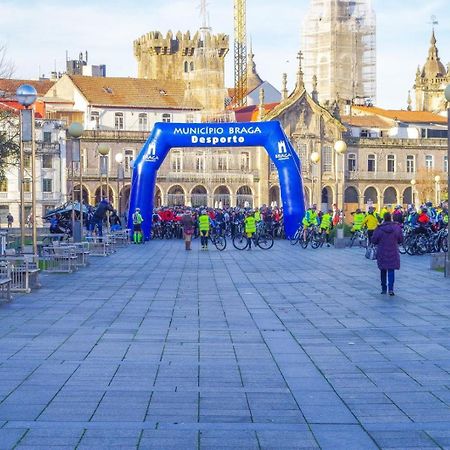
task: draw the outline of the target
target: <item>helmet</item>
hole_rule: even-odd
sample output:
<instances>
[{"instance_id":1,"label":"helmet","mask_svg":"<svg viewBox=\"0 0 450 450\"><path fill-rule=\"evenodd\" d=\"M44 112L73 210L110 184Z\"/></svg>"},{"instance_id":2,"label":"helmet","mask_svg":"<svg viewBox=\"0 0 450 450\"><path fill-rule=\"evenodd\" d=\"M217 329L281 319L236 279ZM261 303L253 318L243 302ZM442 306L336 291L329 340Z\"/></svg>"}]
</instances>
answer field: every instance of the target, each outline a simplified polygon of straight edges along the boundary
<instances>
[{"instance_id":1,"label":"helmet","mask_svg":"<svg viewBox=\"0 0 450 450\"><path fill-rule=\"evenodd\" d=\"M359 207L356 211L356 213L361 213L361 209Z\"/></svg>"},{"instance_id":2,"label":"helmet","mask_svg":"<svg viewBox=\"0 0 450 450\"><path fill-rule=\"evenodd\" d=\"M422 207L422 209L421 209L423 213L427 213L427 211L428 211L426 207Z\"/></svg>"},{"instance_id":3,"label":"helmet","mask_svg":"<svg viewBox=\"0 0 450 450\"><path fill-rule=\"evenodd\" d=\"M402 206L400 205L398 205L394 208L397 210L402 208Z\"/></svg>"},{"instance_id":4,"label":"helmet","mask_svg":"<svg viewBox=\"0 0 450 450\"><path fill-rule=\"evenodd\" d=\"M136 212L140 212L140 208L138 206L136 209Z\"/></svg>"}]
</instances>

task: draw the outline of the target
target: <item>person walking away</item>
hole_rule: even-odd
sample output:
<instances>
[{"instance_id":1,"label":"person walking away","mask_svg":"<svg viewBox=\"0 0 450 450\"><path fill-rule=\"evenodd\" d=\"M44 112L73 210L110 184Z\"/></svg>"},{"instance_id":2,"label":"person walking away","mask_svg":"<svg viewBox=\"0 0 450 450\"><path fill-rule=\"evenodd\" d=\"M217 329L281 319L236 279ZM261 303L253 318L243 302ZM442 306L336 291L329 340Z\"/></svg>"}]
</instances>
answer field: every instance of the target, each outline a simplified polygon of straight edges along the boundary
<instances>
[{"instance_id":1,"label":"person walking away","mask_svg":"<svg viewBox=\"0 0 450 450\"><path fill-rule=\"evenodd\" d=\"M246 232L247 240L247 246L248 244L247 250L251 250L251 244L254 233L256 233L256 220L254 216L251 212L249 212L244 220L245 234Z\"/></svg>"},{"instance_id":2,"label":"person walking away","mask_svg":"<svg viewBox=\"0 0 450 450\"><path fill-rule=\"evenodd\" d=\"M182 229L183 227L183 233L185 245L185 250L190 252L191 248L192 237L194 233L195 227L194 221L190 212L190 211L186 210L183 215L181 219Z\"/></svg>"},{"instance_id":3,"label":"person walking away","mask_svg":"<svg viewBox=\"0 0 450 450\"><path fill-rule=\"evenodd\" d=\"M403 240L401 228L398 224L392 222L392 217L390 213L386 213L384 217L384 222L376 228L372 237L372 243L377 246L377 263L380 271L381 283L381 294L386 294L388 291L390 296L394 296L395 270L400 270L400 255L398 246Z\"/></svg>"},{"instance_id":4,"label":"person walking away","mask_svg":"<svg viewBox=\"0 0 450 450\"><path fill-rule=\"evenodd\" d=\"M142 232L142 222L144 221L140 212L140 208L136 208L135 212L134 212L132 217L133 223L133 242L136 244L144 243Z\"/></svg>"},{"instance_id":5,"label":"person walking away","mask_svg":"<svg viewBox=\"0 0 450 450\"><path fill-rule=\"evenodd\" d=\"M333 212L331 209L327 211L329 212L323 214L321 218L320 227L320 232L326 234L326 239L327 247L330 247L330 235L332 227L332 220Z\"/></svg>"},{"instance_id":6,"label":"person walking away","mask_svg":"<svg viewBox=\"0 0 450 450\"><path fill-rule=\"evenodd\" d=\"M7 226L8 228L12 228L14 220L14 219L11 213L9 212L8 211L7 220Z\"/></svg>"},{"instance_id":7,"label":"person walking away","mask_svg":"<svg viewBox=\"0 0 450 450\"><path fill-rule=\"evenodd\" d=\"M210 217L204 209L198 219L198 221L201 243L201 249L203 250L207 250L208 248L208 239L210 228Z\"/></svg>"},{"instance_id":8,"label":"person walking away","mask_svg":"<svg viewBox=\"0 0 450 450\"><path fill-rule=\"evenodd\" d=\"M373 207L369 207L368 213L366 215L363 222L363 227L367 227L367 232L369 244L373 243L372 242L372 237L375 230L378 227L379 223L378 219L375 214L375 208Z\"/></svg>"}]
</instances>

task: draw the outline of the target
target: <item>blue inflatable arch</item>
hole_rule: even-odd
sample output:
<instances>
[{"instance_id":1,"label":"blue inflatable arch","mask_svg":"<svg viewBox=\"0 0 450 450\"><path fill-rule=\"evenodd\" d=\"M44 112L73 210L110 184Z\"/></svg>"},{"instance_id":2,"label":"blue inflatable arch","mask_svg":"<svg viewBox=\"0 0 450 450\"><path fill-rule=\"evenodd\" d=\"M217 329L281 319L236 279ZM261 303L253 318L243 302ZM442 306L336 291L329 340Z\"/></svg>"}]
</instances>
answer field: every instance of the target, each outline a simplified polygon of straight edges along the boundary
<instances>
[{"instance_id":1,"label":"blue inflatable arch","mask_svg":"<svg viewBox=\"0 0 450 450\"><path fill-rule=\"evenodd\" d=\"M197 124L175 123L157 123L142 149L135 162L133 172L128 221L128 226L132 229L132 215L136 207L140 208L144 220L143 226L144 237L149 238L151 229L154 195L157 173L166 156L171 148L206 147L264 147L278 170L282 203L284 214L284 223L287 236L293 236L305 212L303 186L301 174L301 162L284 132L279 122L271 122L233 123L201 123Z\"/></svg>"}]
</instances>

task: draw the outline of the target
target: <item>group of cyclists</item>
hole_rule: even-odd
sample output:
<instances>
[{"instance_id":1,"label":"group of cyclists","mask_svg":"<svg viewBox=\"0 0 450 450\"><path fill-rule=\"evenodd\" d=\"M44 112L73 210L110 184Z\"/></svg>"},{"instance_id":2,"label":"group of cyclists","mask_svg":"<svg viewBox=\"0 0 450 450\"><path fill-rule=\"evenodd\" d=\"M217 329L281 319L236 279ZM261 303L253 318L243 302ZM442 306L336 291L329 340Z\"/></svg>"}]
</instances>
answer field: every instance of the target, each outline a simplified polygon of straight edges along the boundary
<instances>
[{"instance_id":1,"label":"group of cyclists","mask_svg":"<svg viewBox=\"0 0 450 450\"><path fill-rule=\"evenodd\" d=\"M369 206L366 212L359 209L352 213L351 240L351 247L357 239L363 247L370 244L372 236L375 230L383 220L384 215L388 212L392 214L392 220L401 226L405 236L410 236L426 235L429 239L421 239L422 243L423 253L427 251L440 251L441 247L445 251L445 234L448 227L448 205L443 203L435 208L430 201L417 208L410 204L406 209L400 205L394 206L385 206L378 212L373 206ZM342 222L343 218L339 210L335 207L325 212L317 211L317 205L312 205L307 210L295 238L301 241L305 249L310 239L314 248L325 242L330 246L330 235L333 227ZM407 243L419 239L411 238ZM436 243L436 245L427 245L430 243ZM425 251L425 247L430 248Z\"/></svg>"}]
</instances>

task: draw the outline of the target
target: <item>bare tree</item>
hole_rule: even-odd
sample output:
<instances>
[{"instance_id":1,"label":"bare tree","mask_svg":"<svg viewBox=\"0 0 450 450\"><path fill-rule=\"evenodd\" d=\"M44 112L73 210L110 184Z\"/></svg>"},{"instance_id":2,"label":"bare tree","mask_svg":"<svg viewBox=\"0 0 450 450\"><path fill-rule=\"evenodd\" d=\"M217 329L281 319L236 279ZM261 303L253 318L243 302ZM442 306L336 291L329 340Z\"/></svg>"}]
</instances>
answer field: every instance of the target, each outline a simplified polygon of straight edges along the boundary
<instances>
[{"instance_id":1,"label":"bare tree","mask_svg":"<svg viewBox=\"0 0 450 450\"><path fill-rule=\"evenodd\" d=\"M14 65L12 61L8 59L7 54L7 49L6 45L4 45L0 44L0 78L11 78L15 70L15 69Z\"/></svg>"},{"instance_id":2,"label":"bare tree","mask_svg":"<svg viewBox=\"0 0 450 450\"><path fill-rule=\"evenodd\" d=\"M16 111L9 109L8 104L3 104L3 107L0 106L0 180L5 177L5 171L8 166L12 164L16 164L18 159L20 149L19 144L19 126ZM0 78L11 78L14 71L14 65L11 60L8 59L6 46L0 44Z\"/></svg>"}]
</instances>

